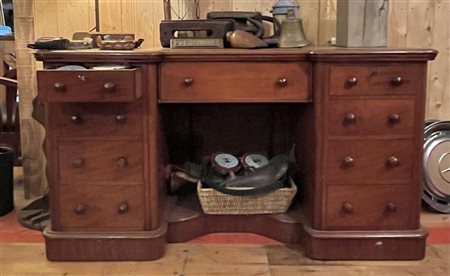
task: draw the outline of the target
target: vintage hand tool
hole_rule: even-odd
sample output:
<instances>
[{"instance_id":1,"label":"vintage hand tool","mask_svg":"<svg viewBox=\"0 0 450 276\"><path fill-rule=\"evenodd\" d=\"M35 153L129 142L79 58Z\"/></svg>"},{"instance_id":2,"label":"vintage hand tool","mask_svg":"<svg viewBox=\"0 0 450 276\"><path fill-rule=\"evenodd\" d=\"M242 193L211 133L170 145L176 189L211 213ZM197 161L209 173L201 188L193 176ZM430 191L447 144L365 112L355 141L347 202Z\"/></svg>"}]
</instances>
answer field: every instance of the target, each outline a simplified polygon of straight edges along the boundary
<instances>
[{"instance_id":1,"label":"vintage hand tool","mask_svg":"<svg viewBox=\"0 0 450 276\"><path fill-rule=\"evenodd\" d=\"M220 45L223 49L223 42L226 36L226 33L234 30L234 24L232 20L227 20L188 20L162 21L160 24L160 39L162 47L170 47L172 42L172 46L177 49L178 47L185 48L189 47L190 44L192 48L218 48ZM180 36L181 33L187 34L187 37ZM177 40L181 40L181 43L177 43Z\"/></svg>"}]
</instances>

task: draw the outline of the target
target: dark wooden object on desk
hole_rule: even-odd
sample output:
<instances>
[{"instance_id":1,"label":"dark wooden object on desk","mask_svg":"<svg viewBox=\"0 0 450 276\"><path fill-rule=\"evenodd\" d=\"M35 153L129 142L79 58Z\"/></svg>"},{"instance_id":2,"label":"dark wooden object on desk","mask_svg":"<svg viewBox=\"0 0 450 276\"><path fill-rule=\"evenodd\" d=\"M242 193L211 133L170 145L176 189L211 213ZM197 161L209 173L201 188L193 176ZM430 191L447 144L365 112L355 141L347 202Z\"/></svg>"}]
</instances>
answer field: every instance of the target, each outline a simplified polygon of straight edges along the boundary
<instances>
[{"instance_id":1,"label":"dark wooden object on desk","mask_svg":"<svg viewBox=\"0 0 450 276\"><path fill-rule=\"evenodd\" d=\"M176 50L117 52L84 51L36 52L36 58L44 63L45 69L38 73L39 97L46 105L46 148L51 203L51 226L44 232L49 260L148 260L163 257L165 242L183 242L211 232L251 232L267 236L286 243L302 243L309 257L320 259L421 259L424 255L427 232L419 225L421 169L427 62L437 56L434 50L358 49L306 48L301 49L227 50ZM301 191L287 213L267 215L206 215L201 210L194 190L172 195L167 194L167 165L200 160L211 153L222 151L237 154L266 151L270 156L288 152L295 145L298 170L295 180ZM58 65L89 63L130 63L136 69L108 71L54 71Z\"/></svg>"}]
</instances>

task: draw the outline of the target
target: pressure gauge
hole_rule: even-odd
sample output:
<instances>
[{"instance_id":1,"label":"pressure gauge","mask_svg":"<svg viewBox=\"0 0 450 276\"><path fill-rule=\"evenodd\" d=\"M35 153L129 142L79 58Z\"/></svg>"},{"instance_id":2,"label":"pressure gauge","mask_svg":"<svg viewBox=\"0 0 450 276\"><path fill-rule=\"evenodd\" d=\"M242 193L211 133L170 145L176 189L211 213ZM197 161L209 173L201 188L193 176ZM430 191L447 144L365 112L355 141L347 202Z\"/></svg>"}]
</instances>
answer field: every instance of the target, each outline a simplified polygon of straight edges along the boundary
<instances>
[{"instance_id":1,"label":"pressure gauge","mask_svg":"<svg viewBox=\"0 0 450 276\"><path fill-rule=\"evenodd\" d=\"M234 173L240 170L241 167L238 158L230 154L224 153L216 153L211 156L211 161L213 169L217 172L223 175L229 175L234 178Z\"/></svg>"},{"instance_id":2,"label":"pressure gauge","mask_svg":"<svg viewBox=\"0 0 450 276\"><path fill-rule=\"evenodd\" d=\"M268 165L269 161L266 157L260 154L248 154L244 156L243 162L246 167L255 169L258 168Z\"/></svg>"}]
</instances>

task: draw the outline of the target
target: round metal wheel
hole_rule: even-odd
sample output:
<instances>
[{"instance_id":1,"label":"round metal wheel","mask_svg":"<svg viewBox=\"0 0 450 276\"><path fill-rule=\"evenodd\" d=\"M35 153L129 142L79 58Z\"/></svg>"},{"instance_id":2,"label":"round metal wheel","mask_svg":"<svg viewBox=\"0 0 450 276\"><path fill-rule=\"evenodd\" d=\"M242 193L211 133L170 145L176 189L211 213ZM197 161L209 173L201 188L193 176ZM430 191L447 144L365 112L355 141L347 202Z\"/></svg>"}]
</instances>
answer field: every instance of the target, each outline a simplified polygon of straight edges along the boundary
<instances>
[{"instance_id":1,"label":"round metal wheel","mask_svg":"<svg viewBox=\"0 0 450 276\"><path fill-rule=\"evenodd\" d=\"M422 195L422 199L430 205L434 209L440 212L446 213L450 213L450 121L440 121L429 124L425 127L423 163L424 173Z\"/></svg>"}]
</instances>

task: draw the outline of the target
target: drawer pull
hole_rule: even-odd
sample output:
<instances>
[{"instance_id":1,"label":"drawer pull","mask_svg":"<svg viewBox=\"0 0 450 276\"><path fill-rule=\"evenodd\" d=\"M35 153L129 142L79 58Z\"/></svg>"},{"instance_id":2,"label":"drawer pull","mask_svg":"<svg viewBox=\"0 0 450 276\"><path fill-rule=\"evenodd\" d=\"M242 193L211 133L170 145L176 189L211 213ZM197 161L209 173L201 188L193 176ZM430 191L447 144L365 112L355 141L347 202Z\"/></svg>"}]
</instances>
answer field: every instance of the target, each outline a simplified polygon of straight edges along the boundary
<instances>
[{"instance_id":1,"label":"drawer pull","mask_svg":"<svg viewBox=\"0 0 450 276\"><path fill-rule=\"evenodd\" d=\"M72 161L72 167L74 168L78 168L76 169L83 167L84 163L84 159L82 158L77 158Z\"/></svg>"},{"instance_id":2,"label":"drawer pull","mask_svg":"<svg viewBox=\"0 0 450 276\"><path fill-rule=\"evenodd\" d=\"M87 77L84 75L78 75L78 78L82 81L87 81Z\"/></svg>"},{"instance_id":3,"label":"drawer pull","mask_svg":"<svg viewBox=\"0 0 450 276\"><path fill-rule=\"evenodd\" d=\"M353 77L349 78L346 82L346 86L349 87L353 87L357 85L358 83L358 79L356 77Z\"/></svg>"},{"instance_id":4,"label":"drawer pull","mask_svg":"<svg viewBox=\"0 0 450 276\"><path fill-rule=\"evenodd\" d=\"M287 85L288 83L288 82L287 78L283 77L284 78L280 78L277 82L278 86L283 87Z\"/></svg>"},{"instance_id":5,"label":"drawer pull","mask_svg":"<svg viewBox=\"0 0 450 276\"><path fill-rule=\"evenodd\" d=\"M345 213L349 214L353 213L354 209L351 203L347 202L343 203L342 207L342 211Z\"/></svg>"},{"instance_id":6,"label":"drawer pull","mask_svg":"<svg viewBox=\"0 0 450 276\"><path fill-rule=\"evenodd\" d=\"M54 87L55 91L60 92L66 92L67 89L65 84L60 82L56 82L55 84L54 82Z\"/></svg>"},{"instance_id":7,"label":"drawer pull","mask_svg":"<svg viewBox=\"0 0 450 276\"><path fill-rule=\"evenodd\" d=\"M400 115L396 114L391 114L388 119L389 121L389 123L394 124L396 124L400 122Z\"/></svg>"},{"instance_id":8,"label":"drawer pull","mask_svg":"<svg viewBox=\"0 0 450 276\"><path fill-rule=\"evenodd\" d=\"M115 116L115 119L117 123L125 123L127 120L127 116L123 114L119 114Z\"/></svg>"},{"instance_id":9,"label":"drawer pull","mask_svg":"<svg viewBox=\"0 0 450 276\"><path fill-rule=\"evenodd\" d=\"M347 113L344 118L344 122L350 124L352 124L356 122L356 115L353 113Z\"/></svg>"},{"instance_id":10,"label":"drawer pull","mask_svg":"<svg viewBox=\"0 0 450 276\"><path fill-rule=\"evenodd\" d=\"M399 76L396 76L398 77L394 77L391 81L391 84L394 86L399 86L403 83L403 79Z\"/></svg>"},{"instance_id":11,"label":"drawer pull","mask_svg":"<svg viewBox=\"0 0 450 276\"><path fill-rule=\"evenodd\" d=\"M119 168L124 168L128 166L128 159L125 157L121 157L117 160L117 164Z\"/></svg>"},{"instance_id":12,"label":"drawer pull","mask_svg":"<svg viewBox=\"0 0 450 276\"><path fill-rule=\"evenodd\" d=\"M353 167L355 162L354 158L350 157L352 156L348 156L344 158L343 162L343 166L347 168Z\"/></svg>"},{"instance_id":13,"label":"drawer pull","mask_svg":"<svg viewBox=\"0 0 450 276\"><path fill-rule=\"evenodd\" d=\"M115 84L112 82L106 82L103 87L106 92L113 92L115 89Z\"/></svg>"},{"instance_id":14,"label":"drawer pull","mask_svg":"<svg viewBox=\"0 0 450 276\"><path fill-rule=\"evenodd\" d=\"M397 210L397 208L395 204L391 202L390 202L386 204L385 209L387 212L391 213L395 213Z\"/></svg>"},{"instance_id":15,"label":"drawer pull","mask_svg":"<svg viewBox=\"0 0 450 276\"><path fill-rule=\"evenodd\" d=\"M86 210L86 206L83 204L79 204L75 207L74 211L77 215L81 215L85 214Z\"/></svg>"},{"instance_id":16,"label":"drawer pull","mask_svg":"<svg viewBox=\"0 0 450 276\"><path fill-rule=\"evenodd\" d=\"M398 158L394 156L392 156L388 158L388 165L391 167L398 167L400 164L400 162Z\"/></svg>"},{"instance_id":17,"label":"drawer pull","mask_svg":"<svg viewBox=\"0 0 450 276\"><path fill-rule=\"evenodd\" d=\"M192 80L194 79L190 77L186 77L183 82L185 86L189 87L190 86L192 85L194 80Z\"/></svg>"},{"instance_id":18,"label":"drawer pull","mask_svg":"<svg viewBox=\"0 0 450 276\"><path fill-rule=\"evenodd\" d=\"M128 212L129 208L127 203L123 202L125 203L121 203L118 208L118 212L119 214L123 214L127 212Z\"/></svg>"},{"instance_id":19,"label":"drawer pull","mask_svg":"<svg viewBox=\"0 0 450 276\"><path fill-rule=\"evenodd\" d=\"M83 121L81 117L77 115L72 115L71 118L72 123L77 124L81 124Z\"/></svg>"}]
</instances>

